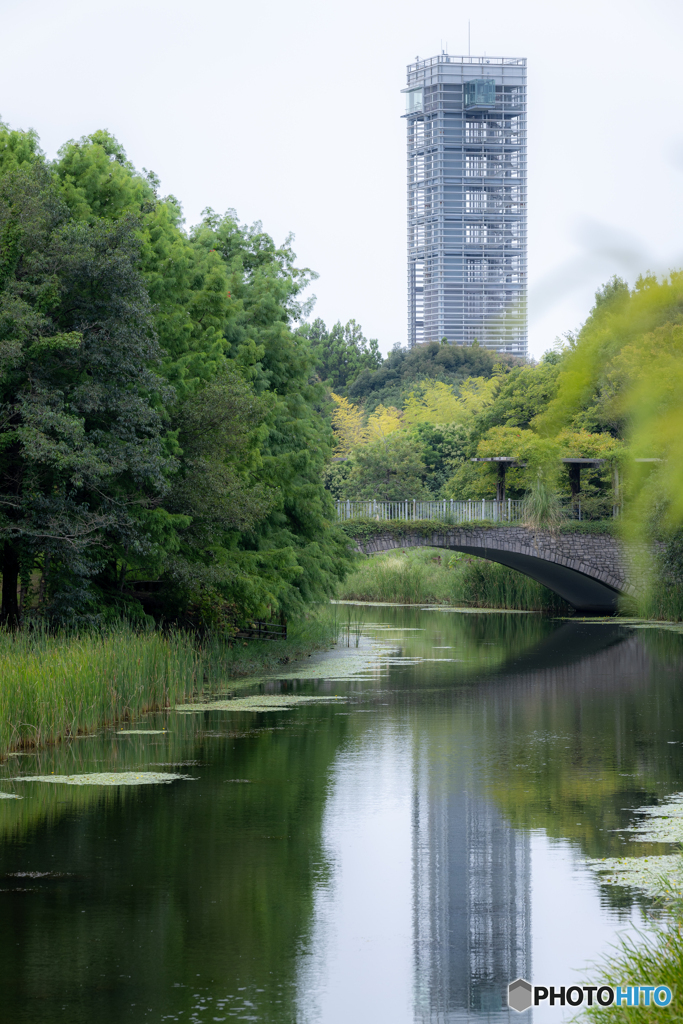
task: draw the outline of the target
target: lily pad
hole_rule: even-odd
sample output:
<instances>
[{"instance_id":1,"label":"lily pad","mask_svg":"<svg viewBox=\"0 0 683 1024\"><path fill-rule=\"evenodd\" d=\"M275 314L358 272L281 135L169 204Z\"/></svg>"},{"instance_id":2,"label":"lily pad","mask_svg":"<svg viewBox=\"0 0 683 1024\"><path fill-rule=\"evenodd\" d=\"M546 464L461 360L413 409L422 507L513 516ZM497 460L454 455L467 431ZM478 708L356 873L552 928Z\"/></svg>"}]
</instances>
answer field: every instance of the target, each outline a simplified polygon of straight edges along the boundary
<instances>
[{"instance_id":1,"label":"lily pad","mask_svg":"<svg viewBox=\"0 0 683 1024\"><path fill-rule=\"evenodd\" d=\"M177 711L186 712L200 712L210 710L222 710L234 712L243 711L278 711L290 709L304 704L321 703L345 703L345 698L333 696L311 696L287 694L265 694L197 704L188 704L175 706Z\"/></svg>"},{"instance_id":2,"label":"lily pad","mask_svg":"<svg viewBox=\"0 0 683 1024\"><path fill-rule=\"evenodd\" d=\"M642 842L683 843L683 794L673 794L664 803L654 806L645 806L636 809L634 813L642 816L643 820L628 828L620 831L632 833L633 841Z\"/></svg>"},{"instance_id":3,"label":"lily pad","mask_svg":"<svg viewBox=\"0 0 683 1024\"><path fill-rule=\"evenodd\" d=\"M20 781L57 783L78 786L92 785L107 786L131 786L161 783L169 783L175 780L192 778L190 776L171 773L139 772L115 772L89 773L69 776L52 774L47 776L28 776L18 777L11 781Z\"/></svg>"},{"instance_id":4,"label":"lily pad","mask_svg":"<svg viewBox=\"0 0 683 1024\"><path fill-rule=\"evenodd\" d=\"M604 884L633 887L641 890L653 897L680 898L683 893L683 857L679 854L658 856L590 859L586 863L600 875L600 881Z\"/></svg>"},{"instance_id":5,"label":"lily pad","mask_svg":"<svg viewBox=\"0 0 683 1024\"><path fill-rule=\"evenodd\" d=\"M154 735L165 734L169 731L164 729L165 730L118 730L116 735Z\"/></svg>"},{"instance_id":6,"label":"lily pad","mask_svg":"<svg viewBox=\"0 0 683 1024\"><path fill-rule=\"evenodd\" d=\"M23 799L22 797L16 794L12 794L4 792L0 792L0 799Z\"/></svg>"}]
</instances>

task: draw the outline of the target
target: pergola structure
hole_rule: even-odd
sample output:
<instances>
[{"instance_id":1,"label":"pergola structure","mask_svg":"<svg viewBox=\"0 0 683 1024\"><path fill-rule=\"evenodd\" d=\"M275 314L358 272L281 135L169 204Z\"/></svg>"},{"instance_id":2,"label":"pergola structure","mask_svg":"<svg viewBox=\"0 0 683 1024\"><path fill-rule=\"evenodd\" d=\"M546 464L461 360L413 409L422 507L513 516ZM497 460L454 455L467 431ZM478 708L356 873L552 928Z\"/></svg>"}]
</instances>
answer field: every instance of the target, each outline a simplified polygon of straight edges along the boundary
<instances>
[{"instance_id":1,"label":"pergola structure","mask_svg":"<svg viewBox=\"0 0 683 1024\"><path fill-rule=\"evenodd\" d=\"M496 499L504 502L506 495L506 476L507 468L524 468L527 464L514 457L497 456L491 457L471 458L472 462L492 462L497 464L498 469L496 489ZM594 467L604 464L606 460L601 458L562 458L561 462L568 465L571 494L573 499L580 495L581 485L580 479L582 468L590 466Z\"/></svg>"},{"instance_id":2,"label":"pergola structure","mask_svg":"<svg viewBox=\"0 0 683 1024\"><path fill-rule=\"evenodd\" d=\"M496 463L498 468L496 490L496 500L500 501L504 501L506 496L506 473L508 467L515 468L525 467L526 463L521 463L514 457L497 456L499 457L492 457L472 458L471 461L476 462L491 462Z\"/></svg>"}]
</instances>

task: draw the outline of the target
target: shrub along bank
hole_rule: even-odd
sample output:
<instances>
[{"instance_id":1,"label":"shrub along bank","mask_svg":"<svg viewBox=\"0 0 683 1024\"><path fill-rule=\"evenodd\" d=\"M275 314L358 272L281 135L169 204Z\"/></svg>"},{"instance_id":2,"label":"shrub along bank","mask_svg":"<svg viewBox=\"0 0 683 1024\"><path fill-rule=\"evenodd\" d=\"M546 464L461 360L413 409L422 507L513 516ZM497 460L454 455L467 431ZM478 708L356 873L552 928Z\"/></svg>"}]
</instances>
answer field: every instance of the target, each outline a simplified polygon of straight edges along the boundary
<instances>
[{"instance_id":1,"label":"shrub along bank","mask_svg":"<svg viewBox=\"0 0 683 1024\"><path fill-rule=\"evenodd\" d=\"M518 528L525 525L518 521L511 522L487 520L476 520L469 522L452 522L447 518L442 519L420 520L390 519L385 520L367 517L359 517L341 523L344 534L353 540L364 540L377 536L390 534L398 538L415 535L427 538L436 533L444 533L454 526L459 530L476 530L484 527L507 528ZM585 533L611 535L618 535L619 519L589 521L568 520L559 524L559 533Z\"/></svg>"}]
</instances>

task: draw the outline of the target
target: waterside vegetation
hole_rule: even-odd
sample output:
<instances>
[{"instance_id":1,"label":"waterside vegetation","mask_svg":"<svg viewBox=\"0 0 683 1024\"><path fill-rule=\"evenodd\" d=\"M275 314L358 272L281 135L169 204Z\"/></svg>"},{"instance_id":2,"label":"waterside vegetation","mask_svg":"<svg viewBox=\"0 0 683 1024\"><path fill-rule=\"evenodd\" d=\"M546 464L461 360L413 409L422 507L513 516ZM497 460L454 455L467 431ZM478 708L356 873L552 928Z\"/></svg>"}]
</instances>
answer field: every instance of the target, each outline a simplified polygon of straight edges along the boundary
<instances>
[{"instance_id":1,"label":"waterside vegetation","mask_svg":"<svg viewBox=\"0 0 683 1024\"><path fill-rule=\"evenodd\" d=\"M85 629L81 635L53 633L38 630L0 631L0 756L12 751L43 746L121 723L138 721L145 713L171 708L186 701L228 692L239 678L265 672L334 644L340 628L334 615L324 609L289 627L287 639L228 644L219 639L198 639L183 631L142 631L121 625L98 632Z\"/></svg>"},{"instance_id":2,"label":"waterside vegetation","mask_svg":"<svg viewBox=\"0 0 683 1024\"><path fill-rule=\"evenodd\" d=\"M549 614L569 614L572 610L558 595L522 574L497 563L459 553L450 553L439 549L420 548L416 549L399 549L391 553L366 557L339 587L338 593L341 599L419 604L434 604L515 610L542 611Z\"/></svg>"},{"instance_id":3,"label":"waterside vegetation","mask_svg":"<svg viewBox=\"0 0 683 1024\"><path fill-rule=\"evenodd\" d=\"M600 965L600 976L602 983L614 986L645 983L668 986L672 992L672 1000L666 1011L674 1019L679 1019L683 1010L683 991L680 986L683 975L683 902L679 901L669 908L671 915L666 922L653 922L647 932L642 932L635 938L621 937L617 950L607 961ZM619 1024L626 1021L638 1024L648 1024L661 1019L662 1009L654 1005L629 1007L613 1005L609 1007L594 1006L585 1012L586 1020L600 1024Z\"/></svg>"}]
</instances>

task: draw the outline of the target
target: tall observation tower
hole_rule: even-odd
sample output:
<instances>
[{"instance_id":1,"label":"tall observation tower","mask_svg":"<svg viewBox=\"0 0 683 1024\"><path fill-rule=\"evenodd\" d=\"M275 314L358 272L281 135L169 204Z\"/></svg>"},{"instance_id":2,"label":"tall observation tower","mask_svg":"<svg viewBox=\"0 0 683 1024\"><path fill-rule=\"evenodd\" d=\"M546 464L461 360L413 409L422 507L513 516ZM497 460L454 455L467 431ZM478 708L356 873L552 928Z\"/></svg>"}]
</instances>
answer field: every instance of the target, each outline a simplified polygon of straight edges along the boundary
<instances>
[{"instance_id":1,"label":"tall observation tower","mask_svg":"<svg viewBox=\"0 0 683 1024\"><path fill-rule=\"evenodd\" d=\"M408 199L409 346L445 338L451 344L480 346L520 356L527 354L526 274L527 270L526 59L440 55L408 65L406 95Z\"/></svg>"}]
</instances>

